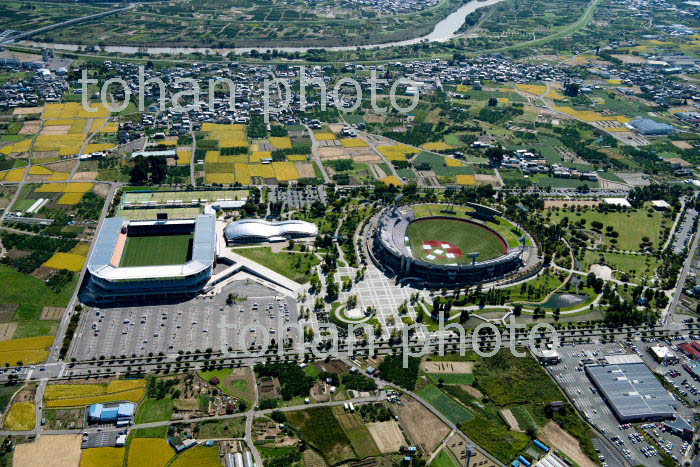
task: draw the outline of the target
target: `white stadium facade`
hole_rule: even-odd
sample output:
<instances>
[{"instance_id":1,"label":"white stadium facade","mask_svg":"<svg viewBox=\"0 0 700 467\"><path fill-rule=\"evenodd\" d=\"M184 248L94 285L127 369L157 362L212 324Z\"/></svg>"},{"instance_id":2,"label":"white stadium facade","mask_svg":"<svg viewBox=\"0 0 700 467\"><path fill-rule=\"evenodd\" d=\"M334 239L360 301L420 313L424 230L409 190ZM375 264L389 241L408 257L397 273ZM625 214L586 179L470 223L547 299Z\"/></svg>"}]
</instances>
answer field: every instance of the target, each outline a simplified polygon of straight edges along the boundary
<instances>
[{"instance_id":1,"label":"white stadium facade","mask_svg":"<svg viewBox=\"0 0 700 467\"><path fill-rule=\"evenodd\" d=\"M215 216L203 213L194 219L145 221L129 221L119 217L105 219L101 226L87 265L89 276L82 293L81 301L88 303L99 301L117 301L123 299L133 299L141 296L174 298L179 297L190 297L200 292L211 278L217 255ZM171 235L174 234L192 234L191 252L187 260L180 264L121 267L120 262L128 235Z\"/></svg>"},{"instance_id":2,"label":"white stadium facade","mask_svg":"<svg viewBox=\"0 0 700 467\"><path fill-rule=\"evenodd\" d=\"M233 222L227 226L224 231L227 243L232 244L258 243L284 241L292 239L313 237L318 234L318 228L315 224L300 220L292 220L275 222L271 222L260 219L244 219Z\"/></svg>"}]
</instances>

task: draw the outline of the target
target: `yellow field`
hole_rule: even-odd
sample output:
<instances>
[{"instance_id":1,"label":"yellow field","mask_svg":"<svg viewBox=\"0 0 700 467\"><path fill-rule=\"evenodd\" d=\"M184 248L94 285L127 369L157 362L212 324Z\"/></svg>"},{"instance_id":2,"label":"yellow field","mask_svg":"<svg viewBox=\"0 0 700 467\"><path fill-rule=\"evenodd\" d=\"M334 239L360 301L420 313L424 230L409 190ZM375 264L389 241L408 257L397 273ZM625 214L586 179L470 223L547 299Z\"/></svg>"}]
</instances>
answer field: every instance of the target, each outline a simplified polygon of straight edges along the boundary
<instances>
[{"instance_id":1,"label":"yellow field","mask_svg":"<svg viewBox=\"0 0 700 467\"><path fill-rule=\"evenodd\" d=\"M248 168L248 163L235 163L234 166L235 170L234 173L236 181L244 185L249 185L251 181L250 174Z\"/></svg>"},{"instance_id":2,"label":"yellow field","mask_svg":"<svg viewBox=\"0 0 700 467\"><path fill-rule=\"evenodd\" d=\"M214 163L219 161L220 155L220 151L210 150L206 151L205 158L205 163Z\"/></svg>"},{"instance_id":3,"label":"yellow field","mask_svg":"<svg viewBox=\"0 0 700 467\"><path fill-rule=\"evenodd\" d=\"M46 180L51 181L65 181L69 179L71 174L68 172L55 172Z\"/></svg>"},{"instance_id":4,"label":"yellow field","mask_svg":"<svg viewBox=\"0 0 700 467\"><path fill-rule=\"evenodd\" d=\"M36 422L36 408L34 403L28 402L22 402L13 404L5 419L4 428L15 431L25 431L34 429Z\"/></svg>"},{"instance_id":5,"label":"yellow field","mask_svg":"<svg viewBox=\"0 0 700 467\"><path fill-rule=\"evenodd\" d=\"M7 182L18 182L22 181L26 170L25 168L20 168L22 169L15 169L8 172L6 177L5 180Z\"/></svg>"},{"instance_id":6,"label":"yellow field","mask_svg":"<svg viewBox=\"0 0 700 467\"><path fill-rule=\"evenodd\" d=\"M10 145L4 147L0 149L0 153L7 155L14 153L18 153L25 152L29 151L32 142L31 138L23 141Z\"/></svg>"},{"instance_id":7,"label":"yellow field","mask_svg":"<svg viewBox=\"0 0 700 467\"><path fill-rule=\"evenodd\" d=\"M294 163L292 162L273 162L272 164L275 174L275 178L279 181L288 181L300 179L300 175Z\"/></svg>"},{"instance_id":8,"label":"yellow field","mask_svg":"<svg viewBox=\"0 0 700 467\"><path fill-rule=\"evenodd\" d=\"M219 131L245 131L245 125L239 124L218 124L209 122L205 122L202 126L202 131L208 132Z\"/></svg>"},{"instance_id":9,"label":"yellow field","mask_svg":"<svg viewBox=\"0 0 700 467\"><path fill-rule=\"evenodd\" d=\"M35 191L39 192L66 193L85 193L89 191L94 187L94 183L88 182L84 182L82 183L48 183L44 184Z\"/></svg>"},{"instance_id":10,"label":"yellow field","mask_svg":"<svg viewBox=\"0 0 700 467\"><path fill-rule=\"evenodd\" d=\"M403 161L407 160L407 155L419 152L418 150L404 144L399 144L395 146L378 146L377 148L381 154L385 156L389 161Z\"/></svg>"},{"instance_id":11,"label":"yellow field","mask_svg":"<svg viewBox=\"0 0 700 467\"><path fill-rule=\"evenodd\" d=\"M48 135L40 134L37 138L33 148L34 151L42 152L55 151L59 151L61 155L69 155L78 154L88 135L80 133L81 134Z\"/></svg>"},{"instance_id":12,"label":"yellow field","mask_svg":"<svg viewBox=\"0 0 700 467\"><path fill-rule=\"evenodd\" d=\"M352 148L369 147L368 143L363 140L359 138L346 138L341 140L341 142L343 146L348 148Z\"/></svg>"},{"instance_id":13,"label":"yellow field","mask_svg":"<svg viewBox=\"0 0 700 467\"><path fill-rule=\"evenodd\" d=\"M516 84L516 89L532 94L539 95L543 95L547 91L547 87L544 85L519 84L518 84Z\"/></svg>"},{"instance_id":14,"label":"yellow field","mask_svg":"<svg viewBox=\"0 0 700 467\"><path fill-rule=\"evenodd\" d=\"M476 179L474 175L466 175L458 174L460 175L456 175L456 183L460 185L476 185Z\"/></svg>"},{"instance_id":15,"label":"yellow field","mask_svg":"<svg viewBox=\"0 0 700 467\"><path fill-rule=\"evenodd\" d=\"M91 133L95 133L99 128L102 125L106 122L106 118L97 118L93 120L92 121L89 132Z\"/></svg>"},{"instance_id":16,"label":"yellow field","mask_svg":"<svg viewBox=\"0 0 700 467\"><path fill-rule=\"evenodd\" d=\"M47 400L73 399L80 397L89 397L107 395L146 388L146 381L142 379L137 380L114 380L107 384L51 384L47 386L44 397Z\"/></svg>"},{"instance_id":17,"label":"yellow field","mask_svg":"<svg viewBox=\"0 0 700 467\"><path fill-rule=\"evenodd\" d=\"M145 389L136 389L134 390L96 396L78 398L62 399L54 400L47 402L47 406L52 408L71 407L78 407L90 405L97 403L107 403L121 401L128 401L138 403L145 397Z\"/></svg>"},{"instance_id":18,"label":"yellow field","mask_svg":"<svg viewBox=\"0 0 700 467\"><path fill-rule=\"evenodd\" d=\"M73 134L84 133L87 125L88 121L87 119L80 119L78 120L74 120L69 131L70 134Z\"/></svg>"},{"instance_id":19,"label":"yellow field","mask_svg":"<svg viewBox=\"0 0 700 467\"><path fill-rule=\"evenodd\" d=\"M96 143L94 144L88 144L83 152L86 154L90 154L90 153L106 151L112 149L116 147L116 145L111 143Z\"/></svg>"},{"instance_id":20,"label":"yellow field","mask_svg":"<svg viewBox=\"0 0 700 467\"><path fill-rule=\"evenodd\" d=\"M121 467L123 466L126 448L103 447L101 448L94 448L83 450L80 462L80 467Z\"/></svg>"},{"instance_id":21,"label":"yellow field","mask_svg":"<svg viewBox=\"0 0 700 467\"><path fill-rule=\"evenodd\" d=\"M180 165L188 165L191 163L192 157L192 151L188 150L178 150L177 153L178 159L177 164Z\"/></svg>"},{"instance_id":22,"label":"yellow field","mask_svg":"<svg viewBox=\"0 0 700 467\"><path fill-rule=\"evenodd\" d=\"M86 260L85 256L69 253L56 252L43 266L58 269L66 269L75 272L80 272L83 268ZM64 194L62 198L68 195L74 195L72 194ZM59 200L59 204L63 204Z\"/></svg>"},{"instance_id":23,"label":"yellow field","mask_svg":"<svg viewBox=\"0 0 700 467\"><path fill-rule=\"evenodd\" d=\"M31 166L29 169L29 174L32 175L49 175L53 173L53 171L42 166Z\"/></svg>"},{"instance_id":24,"label":"yellow field","mask_svg":"<svg viewBox=\"0 0 700 467\"><path fill-rule=\"evenodd\" d=\"M235 183L234 174L232 173L206 173L205 179L207 184L231 184Z\"/></svg>"},{"instance_id":25,"label":"yellow field","mask_svg":"<svg viewBox=\"0 0 700 467\"><path fill-rule=\"evenodd\" d=\"M54 336L42 336L38 337L33 337L0 342L0 353L10 351L36 350L49 348L53 343L55 338Z\"/></svg>"},{"instance_id":26,"label":"yellow field","mask_svg":"<svg viewBox=\"0 0 700 467\"><path fill-rule=\"evenodd\" d=\"M510 100L509 98L498 98L498 102L500 103L507 104L511 101Z\"/></svg>"},{"instance_id":27,"label":"yellow field","mask_svg":"<svg viewBox=\"0 0 700 467\"><path fill-rule=\"evenodd\" d=\"M232 125L207 123L204 123L201 130L209 133L209 139L218 140L220 148L235 147L247 147L248 143L245 126L236 124Z\"/></svg>"},{"instance_id":28,"label":"yellow field","mask_svg":"<svg viewBox=\"0 0 700 467\"><path fill-rule=\"evenodd\" d=\"M607 79L608 83L615 85L617 85L622 84L622 80L620 79Z\"/></svg>"},{"instance_id":29,"label":"yellow field","mask_svg":"<svg viewBox=\"0 0 700 467\"><path fill-rule=\"evenodd\" d=\"M288 137L270 137L269 139L271 144L277 149L290 149L292 146L291 139Z\"/></svg>"},{"instance_id":30,"label":"yellow field","mask_svg":"<svg viewBox=\"0 0 700 467\"><path fill-rule=\"evenodd\" d=\"M615 116L606 116L594 111L579 111L570 107L564 107L554 106L553 108L558 111L587 122L602 121L618 121L622 123L628 123L632 120L627 117L619 115Z\"/></svg>"},{"instance_id":31,"label":"yellow field","mask_svg":"<svg viewBox=\"0 0 700 467\"><path fill-rule=\"evenodd\" d=\"M106 118L109 114L109 110L100 103L91 103L89 107L96 109L93 113L83 108L81 103L71 102L72 103L54 104L46 104L44 110L43 119L62 119L85 118Z\"/></svg>"},{"instance_id":32,"label":"yellow field","mask_svg":"<svg viewBox=\"0 0 700 467\"><path fill-rule=\"evenodd\" d=\"M450 167L461 167L465 165L460 161L456 159L446 157L445 160L447 166Z\"/></svg>"},{"instance_id":33,"label":"yellow field","mask_svg":"<svg viewBox=\"0 0 700 467\"><path fill-rule=\"evenodd\" d=\"M304 155L288 155L287 158L288 161L290 161L297 162L295 161L301 162L306 161L308 160L308 156Z\"/></svg>"},{"instance_id":34,"label":"yellow field","mask_svg":"<svg viewBox=\"0 0 700 467\"><path fill-rule=\"evenodd\" d=\"M74 248L70 250L70 253L74 253L73 254L86 256L88 253L90 248L90 244L87 242L79 242Z\"/></svg>"},{"instance_id":35,"label":"yellow field","mask_svg":"<svg viewBox=\"0 0 700 467\"><path fill-rule=\"evenodd\" d=\"M431 151L448 150L452 148L451 146L444 142L438 141L440 142L429 142L422 145L421 147L426 150Z\"/></svg>"},{"instance_id":36,"label":"yellow field","mask_svg":"<svg viewBox=\"0 0 700 467\"><path fill-rule=\"evenodd\" d=\"M0 365L19 365L20 362L25 365L30 364L34 364L46 361L50 353L48 350L38 350L23 350L0 352Z\"/></svg>"},{"instance_id":37,"label":"yellow field","mask_svg":"<svg viewBox=\"0 0 700 467\"><path fill-rule=\"evenodd\" d=\"M164 439L144 438L134 438L131 443L128 455L127 464L130 467L163 467L169 463L173 456L174 452L168 443Z\"/></svg>"},{"instance_id":38,"label":"yellow field","mask_svg":"<svg viewBox=\"0 0 700 467\"><path fill-rule=\"evenodd\" d=\"M273 166L270 164L249 164L248 168L251 177L275 178L275 174Z\"/></svg>"},{"instance_id":39,"label":"yellow field","mask_svg":"<svg viewBox=\"0 0 700 467\"><path fill-rule=\"evenodd\" d=\"M68 118L70 119L56 119L46 120L44 124L46 126L68 126L72 125L77 121L72 119Z\"/></svg>"},{"instance_id":40,"label":"yellow field","mask_svg":"<svg viewBox=\"0 0 700 467\"><path fill-rule=\"evenodd\" d=\"M161 140L163 141L158 141L158 145L163 146L169 147L173 146L177 146L177 140Z\"/></svg>"},{"instance_id":41,"label":"yellow field","mask_svg":"<svg viewBox=\"0 0 700 467\"><path fill-rule=\"evenodd\" d=\"M114 133L118 132L119 126L118 122L108 122L99 129L99 133Z\"/></svg>"},{"instance_id":42,"label":"yellow field","mask_svg":"<svg viewBox=\"0 0 700 467\"><path fill-rule=\"evenodd\" d=\"M468 85L459 84L458 86L457 84L457 91L461 93L463 93L471 91L473 89L472 86Z\"/></svg>"},{"instance_id":43,"label":"yellow field","mask_svg":"<svg viewBox=\"0 0 700 467\"><path fill-rule=\"evenodd\" d=\"M554 90L553 90L549 92L546 97L549 98L557 100L562 100L566 99L566 96L565 96L558 91Z\"/></svg>"},{"instance_id":44,"label":"yellow field","mask_svg":"<svg viewBox=\"0 0 700 467\"><path fill-rule=\"evenodd\" d=\"M316 133L315 136L316 140L323 141L336 139L336 136L332 133L322 132L320 133Z\"/></svg>"},{"instance_id":45,"label":"yellow field","mask_svg":"<svg viewBox=\"0 0 700 467\"><path fill-rule=\"evenodd\" d=\"M387 185L401 186L403 184L399 178L395 176L391 175L393 176L388 176L381 179L381 181Z\"/></svg>"},{"instance_id":46,"label":"yellow field","mask_svg":"<svg viewBox=\"0 0 700 467\"><path fill-rule=\"evenodd\" d=\"M0 172L0 181L2 181L6 176L8 172L6 171L2 171L4 172Z\"/></svg>"},{"instance_id":47,"label":"yellow field","mask_svg":"<svg viewBox=\"0 0 700 467\"><path fill-rule=\"evenodd\" d=\"M271 159L273 154L269 151L255 151L250 157L250 162L253 163L260 162L264 159Z\"/></svg>"},{"instance_id":48,"label":"yellow field","mask_svg":"<svg viewBox=\"0 0 700 467\"><path fill-rule=\"evenodd\" d=\"M74 145L69 145L61 146L59 149L59 155L64 156L70 156L77 155L81 152L82 144L78 144Z\"/></svg>"},{"instance_id":49,"label":"yellow field","mask_svg":"<svg viewBox=\"0 0 700 467\"><path fill-rule=\"evenodd\" d=\"M192 466L201 467L219 467L222 465L218 455L219 451L217 447L196 446L177 456L174 461L169 465L172 467L188 467Z\"/></svg>"},{"instance_id":50,"label":"yellow field","mask_svg":"<svg viewBox=\"0 0 700 467\"><path fill-rule=\"evenodd\" d=\"M64 193L58 201L57 204L62 205L73 205L77 204L81 201L85 194L86 193Z\"/></svg>"}]
</instances>

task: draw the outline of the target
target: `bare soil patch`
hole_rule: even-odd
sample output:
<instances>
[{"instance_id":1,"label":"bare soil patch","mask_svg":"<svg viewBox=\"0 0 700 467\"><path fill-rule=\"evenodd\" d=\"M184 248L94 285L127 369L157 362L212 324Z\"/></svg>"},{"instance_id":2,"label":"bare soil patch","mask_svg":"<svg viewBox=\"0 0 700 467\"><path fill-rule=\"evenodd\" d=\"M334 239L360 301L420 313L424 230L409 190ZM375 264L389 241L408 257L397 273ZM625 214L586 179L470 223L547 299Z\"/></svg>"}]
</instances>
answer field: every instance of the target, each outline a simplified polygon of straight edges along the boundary
<instances>
[{"instance_id":1,"label":"bare soil patch","mask_svg":"<svg viewBox=\"0 0 700 467\"><path fill-rule=\"evenodd\" d=\"M45 167L55 172L70 172L78 165L78 161L73 160L69 160L67 161L58 162L45 165Z\"/></svg>"},{"instance_id":2,"label":"bare soil patch","mask_svg":"<svg viewBox=\"0 0 700 467\"><path fill-rule=\"evenodd\" d=\"M315 178L315 172L312 163L306 162L298 162L295 164L299 173L302 178Z\"/></svg>"},{"instance_id":3,"label":"bare soil patch","mask_svg":"<svg viewBox=\"0 0 700 467\"><path fill-rule=\"evenodd\" d=\"M594 467L597 465L584 454L579 445L578 441L574 437L564 430L554 421L551 421L537 432L542 440L557 448L568 456L577 464L582 467Z\"/></svg>"},{"instance_id":4,"label":"bare soil patch","mask_svg":"<svg viewBox=\"0 0 700 467\"><path fill-rule=\"evenodd\" d=\"M95 193L102 197L106 198L108 196L109 192L109 185L101 183L99 183L94 185L93 192Z\"/></svg>"},{"instance_id":5,"label":"bare soil patch","mask_svg":"<svg viewBox=\"0 0 700 467\"><path fill-rule=\"evenodd\" d=\"M339 360L332 360L329 362L318 362L314 365L321 371L325 371L336 374L343 374L347 373L350 369L349 365Z\"/></svg>"},{"instance_id":6,"label":"bare soil patch","mask_svg":"<svg viewBox=\"0 0 700 467\"><path fill-rule=\"evenodd\" d=\"M392 420L384 422L367 423L366 426L379 449L382 454L398 452L400 446L405 445L405 440L396 421Z\"/></svg>"},{"instance_id":7,"label":"bare soil patch","mask_svg":"<svg viewBox=\"0 0 700 467\"><path fill-rule=\"evenodd\" d=\"M449 433L450 429L436 416L416 400L404 394L401 399L404 405L397 407L397 412L401 423L410 439L409 440L412 444L420 446L423 451L428 454L432 453L435 449Z\"/></svg>"},{"instance_id":8,"label":"bare soil patch","mask_svg":"<svg viewBox=\"0 0 700 467\"><path fill-rule=\"evenodd\" d=\"M13 457L13 467L34 467L42 465L57 467L75 467L79 465L81 454L81 434L74 435L44 435L34 442L16 445Z\"/></svg>"},{"instance_id":9,"label":"bare soil patch","mask_svg":"<svg viewBox=\"0 0 700 467\"><path fill-rule=\"evenodd\" d=\"M480 174L476 174L475 177L477 185L489 185L500 186L501 184L499 178L495 175Z\"/></svg>"},{"instance_id":10,"label":"bare soil patch","mask_svg":"<svg viewBox=\"0 0 700 467\"><path fill-rule=\"evenodd\" d=\"M40 114L43 110L43 106L39 106L41 107L20 107L16 108L13 112L13 116L19 116L35 114Z\"/></svg>"},{"instance_id":11,"label":"bare soil patch","mask_svg":"<svg viewBox=\"0 0 700 467\"><path fill-rule=\"evenodd\" d=\"M681 149L691 149L694 147L688 143L684 141L672 141L672 144L677 147Z\"/></svg>"},{"instance_id":12,"label":"bare soil patch","mask_svg":"<svg viewBox=\"0 0 700 467\"><path fill-rule=\"evenodd\" d=\"M98 177L98 172L94 172L91 171L87 172L77 172L72 176L71 180L94 180Z\"/></svg>"},{"instance_id":13,"label":"bare soil patch","mask_svg":"<svg viewBox=\"0 0 700 467\"><path fill-rule=\"evenodd\" d=\"M433 361L423 361L420 365L421 370L427 373L472 373L475 363L473 362L455 362Z\"/></svg>"},{"instance_id":14,"label":"bare soil patch","mask_svg":"<svg viewBox=\"0 0 700 467\"><path fill-rule=\"evenodd\" d=\"M460 385L460 388L471 395L472 396L478 399L479 399L483 398L483 394L477 389L470 385Z\"/></svg>"},{"instance_id":15,"label":"bare soil patch","mask_svg":"<svg viewBox=\"0 0 700 467\"><path fill-rule=\"evenodd\" d=\"M349 158L349 155L346 154L345 148L341 147L321 147L318 149L319 157L323 159L329 159L329 160L341 158Z\"/></svg>"},{"instance_id":16,"label":"bare soil patch","mask_svg":"<svg viewBox=\"0 0 700 467\"><path fill-rule=\"evenodd\" d=\"M59 151L48 151L38 152L34 151L33 154L32 158L37 160L44 159L49 159L58 158L60 155Z\"/></svg>"},{"instance_id":17,"label":"bare soil patch","mask_svg":"<svg viewBox=\"0 0 700 467\"><path fill-rule=\"evenodd\" d=\"M38 120L34 120L30 121L24 122L23 126L17 134L24 135L34 135L40 130L41 126L41 122Z\"/></svg>"},{"instance_id":18,"label":"bare soil patch","mask_svg":"<svg viewBox=\"0 0 700 467\"><path fill-rule=\"evenodd\" d=\"M52 268L42 266L32 271L31 275L39 279L44 280L48 279L52 276L57 272L57 270Z\"/></svg>"},{"instance_id":19,"label":"bare soil patch","mask_svg":"<svg viewBox=\"0 0 700 467\"><path fill-rule=\"evenodd\" d=\"M500 412L506 422L509 426L510 430L520 432L524 431L520 428L517 420L512 413L511 410L506 408L501 410Z\"/></svg>"},{"instance_id":20,"label":"bare soil patch","mask_svg":"<svg viewBox=\"0 0 700 467\"><path fill-rule=\"evenodd\" d=\"M11 321L18 309L20 304L12 303L8 303L6 304L0 304L0 322L4 322Z\"/></svg>"},{"instance_id":21,"label":"bare soil patch","mask_svg":"<svg viewBox=\"0 0 700 467\"><path fill-rule=\"evenodd\" d=\"M5 323L0 323L0 341L4 341L11 340L18 326L18 322L7 322Z\"/></svg>"},{"instance_id":22,"label":"bare soil patch","mask_svg":"<svg viewBox=\"0 0 700 467\"><path fill-rule=\"evenodd\" d=\"M359 162L372 163L378 163L383 162L381 158L375 154L365 154L361 155L357 155L352 157L355 161Z\"/></svg>"},{"instance_id":23,"label":"bare soil patch","mask_svg":"<svg viewBox=\"0 0 700 467\"><path fill-rule=\"evenodd\" d=\"M66 135L69 131L71 126L69 125L58 125L54 126L45 126L40 135L45 136Z\"/></svg>"},{"instance_id":24,"label":"bare soil patch","mask_svg":"<svg viewBox=\"0 0 700 467\"><path fill-rule=\"evenodd\" d=\"M469 444L466 439L457 433L454 433L448 440L446 446L461 463L466 463L466 449ZM469 465L483 467L493 467L497 466L482 453L480 451L476 451L476 456L472 457Z\"/></svg>"},{"instance_id":25,"label":"bare soil patch","mask_svg":"<svg viewBox=\"0 0 700 467\"><path fill-rule=\"evenodd\" d=\"M31 252L26 250L22 250L12 249L12 250L7 251L6 256L12 259L20 259L26 257L31 254Z\"/></svg>"},{"instance_id":26,"label":"bare soil patch","mask_svg":"<svg viewBox=\"0 0 700 467\"><path fill-rule=\"evenodd\" d=\"M43 308L40 319L43 320L60 320L62 317L65 309L61 307L55 307L47 306Z\"/></svg>"}]
</instances>

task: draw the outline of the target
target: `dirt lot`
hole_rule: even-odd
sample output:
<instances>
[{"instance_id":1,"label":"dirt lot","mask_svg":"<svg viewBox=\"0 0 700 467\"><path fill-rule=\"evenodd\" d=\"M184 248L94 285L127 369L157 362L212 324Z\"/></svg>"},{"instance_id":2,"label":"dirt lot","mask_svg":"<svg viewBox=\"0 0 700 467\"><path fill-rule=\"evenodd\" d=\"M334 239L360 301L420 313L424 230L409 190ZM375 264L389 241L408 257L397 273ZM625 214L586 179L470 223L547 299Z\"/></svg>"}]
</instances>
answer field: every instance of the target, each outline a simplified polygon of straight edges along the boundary
<instances>
[{"instance_id":1,"label":"dirt lot","mask_svg":"<svg viewBox=\"0 0 700 467\"><path fill-rule=\"evenodd\" d=\"M342 159L351 158L346 152L345 147L322 147L318 149L319 157L322 159L332 160L337 159Z\"/></svg>"},{"instance_id":2,"label":"dirt lot","mask_svg":"<svg viewBox=\"0 0 700 467\"><path fill-rule=\"evenodd\" d=\"M301 178L315 178L315 172L312 163L304 162L296 162L296 166Z\"/></svg>"},{"instance_id":3,"label":"dirt lot","mask_svg":"<svg viewBox=\"0 0 700 467\"><path fill-rule=\"evenodd\" d=\"M40 319L43 320L60 320L65 310L64 308L60 307L53 307L47 306L43 308Z\"/></svg>"},{"instance_id":4,"label":"dirt lot","mask_svg":"<svg viewBox=\"0 0 700 467\"><path fill-rule=\"evenodd\" d=\"M93 191L100 196L105 198L108 196L110 187L106 184L101 184L99 183L94 185Z\"/></svg>"},{"instance_id":5,"label":"dirt lot","mask_svg":"<svg viewBox=\"0 0 700 467\"><path fill-rule=\"evenodd\" d=\"M0 341L4 341L12 339L13 336L19 324L15 322L10 322L8 323L0 323Z\"/></svg>"},{"instance_id":6,"label":"dirt lot","mask_svg":"<svg viewBox=\"0 0 700 467\"><path fill-rule=\"evenodd\" d=\"M48 164L45 167L55 172L70 172L77 166L78 162L74 160L65 161Z\"/></svg>"},{"instance_id":7,"label":"dirt lot","mask_svg":"<svg viewBox=\"0 0 700 467\"><path fill-rule=\"evenodd\" d=\"M369 431L382 454L394 452L398 452L400 446L405 445L405 440L398 425L394 420L384 422L368 423L366 425Z\"/></svg>"},{"instance_id":8,"label":"dirt lot","mask_svg":"<svg viewBox=\"0 0 700 467\"><path fill-rule=\"evenodd\" d=\"M424 361L420 365L421 370L427 373L472 373L475 363L473 362L446 362Z\"/></svg>"},{"instance_id":9,"label":"dirt lot","mask_svg":"<svg viewBox=\"0 0 700 467\"><path fill-rule=\"evenodd\" d=\"M560 208L567 207L579 207L577 206L586 207L590 207L597 206L602 202L597 200L544 200L544 208L551 208L556 207Z\"/></svg>"},{"instance_id":10,"label":"dirt lot","mask_svg":"<svg viewBox=\"0 0 700 467\"><path fill-rule=\"evenodd\" d=\"M551 421L537 432L544 442L548 443L563 452L581 467L595 467L596 465L593 461L586 456L580 448L578 442L575 438L565 431L555 422Z\"/></svg>"},{"instance_id":11,"label":"dirt lot","mask_svg":"<svg viewBox=\"0 0 700 467\"><path fill-rule=\"evenodd\" d=\"M42 465L57 467L75 467L79 465L81 454L81 434L75 435L47 435L41 436L38 440L33 443L18 444L15 449L13 457L13 467L34 467Z\"/></svg>"},{"instance_id":12,"label":"dirt lot","mask_svg":"<svg viewBox=\"0 0 700 467\"><path fill-rule=\"evenodd\" d=\"M507 423L512 431L524 432L520 427L517 420L512 413L510 409L502 409L500 412L504 419Z\"/></svg>"},{"instance_id":13,"label":"dirt lot","mask_svg":"<svg viewBox=\"0 0 700 467\"><path fill-rule=\"evenodd\" d=\"M42 136L49 135L66 135L70 129L70 125L57 125L55 126L48 126L43 129L41 133Z\"/></svg>"},{"instance_id":14,"label":"dirt lot","mask_svg":"<svg viewBox=\"0 0 700 467\"><path fill-rule=\"evenodd\" d=\"M483 397L483 394L477 389L472 386L468 385L460 385L460 388L464 390L472 396L479 399Z\"/></svg>"},{"instance_id":15,"label":"dirt lot","mask_svg":"<svg viewBox=\"0 0 700 467\"><path fill-rule=\"evenodd\" d=\"M672 141L672 144L680 149L691 149L694 147L688 143L684 141Z\"/></svg>"},{"instance_id":16,"label":"dirt lot","mask_svg":"<svg viewBox=\"0 0 700 467\"><path fill-rule=\"evenodd\" d=\"M98 177L98 172L76 172L71 179L72 180L94 180Z\"/></svg>"},{"instance_id":17,"label":"dirt lot","mask_svg":"<svg viewBox=\"0 0 700 467\"><path fill-rule=\"evenodd\" d=\"M402 425L406 431L410 442L421 447L425 453L430 454L450 432L450 428L446 425L436 416L421 404L409 396L403 395L401 399L404 405L396 407Z\"/></svg>"},{"instance_id":18,"label":"dirt lot","mask_svg":"<svg viewBox=\"0 0 700 467\"><path fill-rule=\"evenodd\" d=\"M41 107L22 107L16 108L13 112L13 116L27 115L36 114L40 114L43 110L43 106Z\"/></svg>"},{"instance_id":19,"label":"dirt lot","mask_svg":"<svg viewBox=\"0 0 700 467\"><path fill-rule=\"evenodd\" d=\"M41 121L37 120L32 120L34 121L29 121L25 122L23 126L17 134L24 135L34 135L40 130L41 126Z\"/></svg>"},{"instance_id":20,"label":"dirt lot","mask_svg":"<svg viewBox=\"0 0 700 467\"><path fill-rule=\"evenodd\" d=\"M475 177L477 185L486 185L501 186L499 178L495 175L480 174L476 174Z\"/></svg>"}]
</instances>

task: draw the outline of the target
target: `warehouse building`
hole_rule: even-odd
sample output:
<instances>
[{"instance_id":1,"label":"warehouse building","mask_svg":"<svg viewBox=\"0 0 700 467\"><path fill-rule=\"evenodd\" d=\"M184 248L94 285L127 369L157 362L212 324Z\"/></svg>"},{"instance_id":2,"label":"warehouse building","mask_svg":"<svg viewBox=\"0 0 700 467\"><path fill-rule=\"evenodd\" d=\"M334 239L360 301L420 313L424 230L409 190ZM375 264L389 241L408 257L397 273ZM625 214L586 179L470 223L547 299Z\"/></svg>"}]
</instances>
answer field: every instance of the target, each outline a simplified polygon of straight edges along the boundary
<instances>
[{"instance_id":1,"label":"warehouse building","mask_svg":"<svg viewBox=\"0 0 700 467\"><path fill-rule=\"evenodd\" d=\"M135 404L131 403L118 403L120 404L112 405L94 404L89 407L88 416L90 423L115 423L118 425L123 425L128 424L133 420L135 409Z\"/></svg>"},{"instance_id":2,"label":"warehouse building","mask_svg":"<svg viewBox=\"0 0 700 467\"><path fill-rule=\"evenodd\" d=\"M676 412L677 402L660 383L645 364L640 362L600 365L590 365L585 367L586 373L608 404L619 421L624 423L638 421L672 419Z\"/></svg>"}]
</instances>

